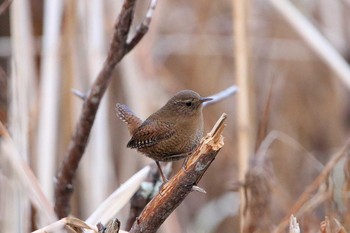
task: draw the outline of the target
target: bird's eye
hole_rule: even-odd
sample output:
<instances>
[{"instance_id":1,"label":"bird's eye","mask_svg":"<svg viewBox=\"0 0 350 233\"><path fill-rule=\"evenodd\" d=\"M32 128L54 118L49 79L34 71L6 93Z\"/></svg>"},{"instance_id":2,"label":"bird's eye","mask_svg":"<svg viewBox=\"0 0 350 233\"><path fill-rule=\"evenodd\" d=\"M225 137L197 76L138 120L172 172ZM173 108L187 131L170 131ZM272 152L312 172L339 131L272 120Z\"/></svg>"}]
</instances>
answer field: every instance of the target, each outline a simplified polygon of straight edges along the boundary
<instances>
[{"instance_id":1,"label":"bird's eye","mask_svg":"<svg viewBox=\"0 0 350 233\"><path fill-rule=\"evenodd\" d=\"M192 106L192 102L191 101L187 101L186 104L186 106Z\"/></svg>"}]
</instances>

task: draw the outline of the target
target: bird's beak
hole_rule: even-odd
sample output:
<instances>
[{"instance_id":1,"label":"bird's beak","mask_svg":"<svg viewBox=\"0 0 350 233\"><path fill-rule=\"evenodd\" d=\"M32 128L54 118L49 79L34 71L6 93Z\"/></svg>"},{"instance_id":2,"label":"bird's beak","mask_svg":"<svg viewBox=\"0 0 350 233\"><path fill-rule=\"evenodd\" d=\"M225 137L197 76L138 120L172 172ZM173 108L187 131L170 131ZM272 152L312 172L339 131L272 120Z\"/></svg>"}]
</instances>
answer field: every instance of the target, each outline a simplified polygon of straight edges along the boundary
<instances>
[{"instance_id":1,"label":"bird's beak","mask_svg":"<svg viewBox=\"0 0 350 233\"><path fill-rule=\"evenodd\" d=\"M213 98L203 97L201 99L200 97L200 101L201 103L206 102L213 100Z\"/></svg>"}]
</instances>

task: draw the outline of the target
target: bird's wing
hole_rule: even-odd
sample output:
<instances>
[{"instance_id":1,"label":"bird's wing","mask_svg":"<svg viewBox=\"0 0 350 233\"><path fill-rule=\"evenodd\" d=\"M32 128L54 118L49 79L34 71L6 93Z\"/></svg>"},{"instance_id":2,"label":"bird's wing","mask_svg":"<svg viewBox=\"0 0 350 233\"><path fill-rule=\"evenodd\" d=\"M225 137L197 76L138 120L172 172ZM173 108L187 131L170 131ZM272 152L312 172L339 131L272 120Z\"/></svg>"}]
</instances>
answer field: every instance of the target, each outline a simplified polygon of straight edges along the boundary
<instances>
[{"instance_id":1,"label":"bird's wing","mask_svg":"<svg viewBox=\"0 0 350 233\"><path fill-rule=\"evenodd\" d=\"M142 120L137 117L126 105L121 104L117 103L116 106L116 113L118 117L126 123L130 134L133 135L138 128L139 127L141 126L142 122Z\"/></svg>"},{"instance_id":2,"label":"bird's wing","mask_svg":"<svg viewBox=\"0 0 350 233\"><path fill-rule=\"evenodd\" d=\"M134 148L142 148L151 146L156 144L163 140L170 138L175 132L171 124L159 121L150 121L146 120L137 130L130 140L127 145L127 147Z\"/></svg>"}]
</instances>

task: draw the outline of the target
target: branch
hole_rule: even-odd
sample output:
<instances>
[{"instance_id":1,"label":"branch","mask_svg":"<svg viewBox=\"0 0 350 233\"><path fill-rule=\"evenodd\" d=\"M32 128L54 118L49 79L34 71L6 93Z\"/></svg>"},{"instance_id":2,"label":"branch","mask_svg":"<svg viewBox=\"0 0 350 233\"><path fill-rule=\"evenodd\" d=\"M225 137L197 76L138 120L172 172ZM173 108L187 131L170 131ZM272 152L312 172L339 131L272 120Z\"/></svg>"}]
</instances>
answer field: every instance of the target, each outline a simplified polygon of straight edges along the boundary
<instances>
[{"instance_id":1,"label":"branch","mask_svg":"<svg viewBox=\"0 0 350 233\"><path fill-rule=\"evenodd\" d=\"M127 50L129 51L135 47L147 32L148 31L151 20L156 7L157 3L158 0L151 0L147 11L146 16L144 20L138 27L136 31L136 33L129 43L127 43Z\"/></svg>"},{"instance_id":2,"label":"branch","mask_svg":"<svg viewBox=\"0 0 350 233\"><path fill-rule=\"evenodd\" d=\"M99 233L119 233L120 225L120 221L117 219L112 219L104 226L100 223L97 224L98 232Z\"/></svg>"},{"instance_id":3,"label":"branch","mask_svg":"<svg viewBox=\"0 0 350 233\"><path fill-rule=\"evenodd\" d=\"M237 86L233 85L234 86L231 86L218 93L208 97L213 99L212 101L204 102L203 105L205 107L216 103L228 98L229 97L235 94L239 91L239 88Z\"/></svg>"},{"instance_id":4,"label":"branch","mask_svg":"<svg viewBox=\"0 0 350 233\"><path fill-rule=\"evenodd\" d=\"M289 225L289 233L300 233L300 229L299 224L297 221L297 218L292 215L290 216Z\"/></svg>"},{"instance_id":5,"label":"branch","mask_svg":"<svg viewBox=\"0 0 350 233\"><path fill-rule=\"evenodd\" d=\"M2 15L7 11L11 4L13 0L6 0L2 2L0 6L0 15Z\"/></svg>"},{"instance_id":6,"label":"branch","mask_svg":"<svg viewBox=\"0 0 350 233\"><path fill-rule=\"evenodd\" d=\"M227 116L224 112L217 122L210 133L202 140L200 145L189 158L186 165L186 168L181 169L169 182L165 183L162 189L157 196L155 196L149 204L148 204L134 223L129 233L140 233L138 232L148 233L155 232L170 214L185 198L193 189L193 188L200 180L224 144L222 135L221 134L225 126L224 122Z\"/></svg>"},{"instance_id":7,"label":"branch","mask_svg":"<svg viewBox=\"0 0 350 233\"><path fill-rule=\"evenodd\" d=\"M101 100L106 90L114 68L119 61L137 44L146 32L145 31L138 41L134 41L133 44L127 43L127 39L132 21L136 0L125 0L120 13L115 27L115 31L113 37L107 57L102 68L85 99L80 117L61 166L57 175L57 179L55 187L55 211L59 218L67 216L70 211L70 198L73 192L73 181L79 163L85 150L93 123ZM151 5L153 10L150 11L153 12L155 6ZM148 13L149 18L149 23L151 17Z\"/></svg>"}]
</instances>

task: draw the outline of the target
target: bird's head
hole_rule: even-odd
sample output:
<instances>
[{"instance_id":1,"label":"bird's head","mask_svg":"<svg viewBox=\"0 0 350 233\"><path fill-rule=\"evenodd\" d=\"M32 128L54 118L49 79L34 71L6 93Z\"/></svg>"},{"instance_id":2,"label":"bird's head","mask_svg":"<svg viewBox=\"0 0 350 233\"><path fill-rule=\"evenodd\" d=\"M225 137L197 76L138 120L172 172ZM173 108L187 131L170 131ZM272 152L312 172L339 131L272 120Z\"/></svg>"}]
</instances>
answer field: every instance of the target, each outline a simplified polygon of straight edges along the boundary
<instances>
[{"instance_id":1,"label":"bird's head","mask_svg":"<svg viewBox=\"0 0 350 233\"><path fill-rule=\"evenodd\" d=\"M212 98L201 97L199 94L191 90L184 90L175 94L166 104L163 108L172 114L177 115L186 116L191 117L189 116L194 116L201 113L202 109L202 103L212 100Z\"/></svg>"}]
</instances>

